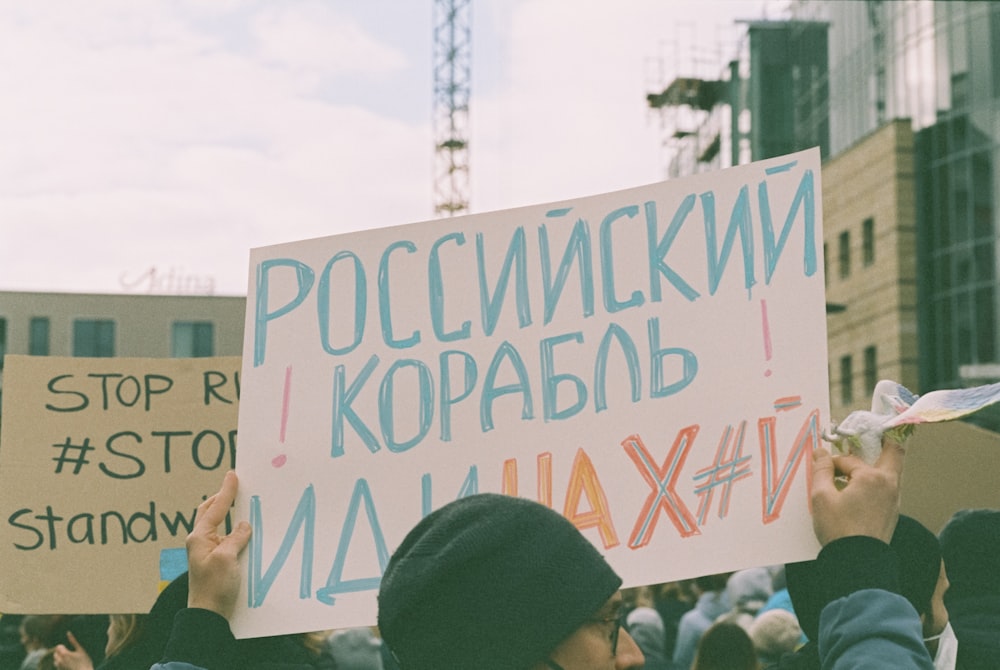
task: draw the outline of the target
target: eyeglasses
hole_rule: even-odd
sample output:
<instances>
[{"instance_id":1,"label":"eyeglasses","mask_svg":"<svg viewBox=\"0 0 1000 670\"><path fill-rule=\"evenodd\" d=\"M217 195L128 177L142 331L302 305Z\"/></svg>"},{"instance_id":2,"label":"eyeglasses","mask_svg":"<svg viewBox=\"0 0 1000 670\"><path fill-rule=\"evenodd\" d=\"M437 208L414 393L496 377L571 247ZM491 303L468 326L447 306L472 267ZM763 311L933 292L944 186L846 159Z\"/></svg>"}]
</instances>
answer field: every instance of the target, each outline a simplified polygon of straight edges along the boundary
<instances>
[{"instance_id":1,"label":"eyeglasses","mask_svg":"<svg viewBox=\"0 0 1000 670\"><path fill-rule=\"evenodd\" d=\"M628 614L624 607L615 616L609 617L601 617L588 620L588 623L599 624L612 625L610 636L611 650L612 657L616 655L621 628L627 628L626 618Z\"/></svg>"},{"instance_id":2,"label":"eyeglasses","mask_svg":"<svg viewBox=\"0 0 1000 670\"><path fill-rule=\"evenodd\" d=\"M623 608L615 616L594 618L586 620L585 623L590 624L595 624L611 625L610 639L611 653L612 657L616 656L621 629L626 627L627 610ZM549 659L545 659L545 663L549 670L564 670L561 666Z\"/></svg>"}]
</instances>

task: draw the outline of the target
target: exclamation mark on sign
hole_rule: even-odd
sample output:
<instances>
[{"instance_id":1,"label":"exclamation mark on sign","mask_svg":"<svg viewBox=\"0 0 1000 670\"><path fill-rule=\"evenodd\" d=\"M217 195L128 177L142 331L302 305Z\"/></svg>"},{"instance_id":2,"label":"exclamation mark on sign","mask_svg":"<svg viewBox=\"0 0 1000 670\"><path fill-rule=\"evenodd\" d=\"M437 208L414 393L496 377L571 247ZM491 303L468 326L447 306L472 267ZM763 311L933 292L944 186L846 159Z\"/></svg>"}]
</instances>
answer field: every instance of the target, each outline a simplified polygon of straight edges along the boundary
<instances>
[{"instance_id":1,"label":"exclamation mark on sign","mask_svg":"<svg viewBox=\"0 0 1000 670\"><path fill-rule=\"evenodd\" d=\"M772 357L772 344L769 326L766 301L761 299L762 330L765 355L765 360L770 361ZM764 371L765 377L769 377L772 373L769 368Z\"/></svg>"},{"instance_id":2,"label":"exclamation mark on sign","mask_svg":"<svg viewBox=\"0 0 1000 670\"><path fill-rule=\"evenodd\" d=\"M290 393L292 366L287 366L285 375L279 440L283 444L285 441L288 416L289 412ZM283 467L288 457L284 454L281 454L272 459L272 465L277 468Z\"/></svg>"}]
</instances>

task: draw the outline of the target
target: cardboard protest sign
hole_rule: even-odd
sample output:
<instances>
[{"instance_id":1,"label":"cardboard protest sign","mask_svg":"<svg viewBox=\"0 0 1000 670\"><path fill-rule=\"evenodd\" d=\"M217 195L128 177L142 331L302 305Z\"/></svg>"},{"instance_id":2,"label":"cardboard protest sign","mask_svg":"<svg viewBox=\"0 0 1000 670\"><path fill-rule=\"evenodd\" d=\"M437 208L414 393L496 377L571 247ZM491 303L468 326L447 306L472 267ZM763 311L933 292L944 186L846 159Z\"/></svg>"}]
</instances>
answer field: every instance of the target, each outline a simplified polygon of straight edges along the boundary
<instances>
[{"instance_id":1,"label":"cardboard protest sign","mask_svg":"<svg viewBox=\"0 0 1000 670\"><path fill-rule=\"evenodd\" d=\"M252 250L244 355L237 518L249 520L254 532L244 559L246 579L233 625L239 638L374 623L378 583L391 551L424 514L462 495L491 491L534 498L566 514L607 557L629 586L815 556L806 496L810 456L829 414L822 242L819 152L812 150L729 170L576 200L302 241Z\"/></svg>"},{"instance_id":2,"label":"cardboard protest sign","mask_svg":"<svg viewBox=\"0 0 1000 670\"><path fill-rule=\"evenodd\" d=\"M959 420L919 425L906 443L905 475L902 482L900 511L917 519L933 532L938 533L955 512L965 509L987 508L1000 510L1000 459L996 458L1000 447L1000 434Z\"/></svg>"},{"instance_id":3,"label":"cardboard protest sign","mask_svg":"<svg viewBox=\"0 0 1000 670\"><path fill-rule=\"evenodd\" d=\"M7 613L147 613L158 595L161 580L169 580L187 568L183 546L198 504L218 489L225 471L235 467L240 358L151 359L6 356L5 360L0 458L0 582L0 611Z\"/></svg>"}]
</instances>

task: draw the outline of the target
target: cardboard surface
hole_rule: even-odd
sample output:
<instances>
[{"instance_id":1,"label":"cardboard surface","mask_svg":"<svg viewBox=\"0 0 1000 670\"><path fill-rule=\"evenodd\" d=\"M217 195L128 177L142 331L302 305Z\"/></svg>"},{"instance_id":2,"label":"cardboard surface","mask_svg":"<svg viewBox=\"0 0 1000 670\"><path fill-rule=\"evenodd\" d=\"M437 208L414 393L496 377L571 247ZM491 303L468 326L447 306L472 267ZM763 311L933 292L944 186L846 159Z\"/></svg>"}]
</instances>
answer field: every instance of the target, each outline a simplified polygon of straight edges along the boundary
<instances>
[{"instance_id":1,"label":"cardboard surface","mask_svg":"<svg viewBox=\"0 0 1000 670\"><path fill-rule=\"evenodd\" d=\"M183 546L198 503L218 489L225 471L234 467L239 385L240 357L179 359L86 358L9 356L5 358L0 467L0 590L0 613L147 613L158 595L160 583L186 568Z\"/></svg>"},{"instance_id":2,"label":"cardboard surface","mask_svg":"<svg viewBox=\"0 0 1000 670\"><path fill-rule=\"evenodd\" d=\"M965 509L983 508L1000 509L1000 434L963 422L952 421L938 424L928 423L917 426L914 433L907 442L901 496L900 511L919 520L937 534L955 512Z\"/></svg>"}]
</instances>

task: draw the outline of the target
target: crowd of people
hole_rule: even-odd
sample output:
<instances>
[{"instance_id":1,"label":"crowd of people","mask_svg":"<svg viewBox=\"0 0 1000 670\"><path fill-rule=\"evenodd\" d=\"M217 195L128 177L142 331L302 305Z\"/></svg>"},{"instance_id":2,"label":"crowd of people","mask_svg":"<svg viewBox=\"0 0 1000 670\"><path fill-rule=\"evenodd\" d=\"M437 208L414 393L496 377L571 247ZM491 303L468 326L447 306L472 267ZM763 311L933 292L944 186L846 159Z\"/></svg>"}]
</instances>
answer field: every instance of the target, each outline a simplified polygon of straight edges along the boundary
<instances>
[{"instance_id":1,"label":"crowd of people","mask_svg":"<svg viewBox=\"0 0 1000 670\"><path fill-rule=\"evenodd\" d=\"M818 561L752 568L623 592L630 611L625 626L645 656L644 668L651 670L809 670L822 668L818 643L820 618L828 576ZM940 533L940 538L915 519L901 514L888 544L897 572L897 590L913 607L919 617L924 643L936 669L1000 668L1000 510L977 509L958 512Z\"/></svg>"},{"instance_id":2,"label":"crowd of people","mask_svg":"<svg viewBox=\"0 0 1000 670\"><path fill-rule=\"evenodd\" d=\"M418 522L392 555L378 591L378 627L235 640L228 625L239 588L238 557L249 541L250 527L243 521L225 536L218 532L239 486L234 473L228 473L219 492L200 505L187 543L189 571L167 585L148 614L135 615L0 615L0 670L196 670L201 669L476 670L720 670L902 668L977 670L1000 667L1000 510L967 510L957 513L938 535L897 510L904 456L902 447L888 440L875 465L817 450L814 456L810 505L821 553L813 561L752 568L640 588L621 589L622 581L593 544L564 517L539 503L499 494L474 494L445 505Z\"/></svg>"},{"instance_id":3,"label":"crowd of people","mask_svg":"<svg viewBox=\"0 0 1000 670\"><path fill-rule=\"evenodd\" d=\"M0 670L147 670L164 656L176 613L187 607L189 576L185 573L169 584L148 614L63 616L59 615L0 616ZM384 659L385 650L375 628L364 627L333 631L320 631L296 635L286 635L238 641L223 665L208 667L247 668L278 670L396 670L391 658Z\"/></svg>"}]
</instances>

